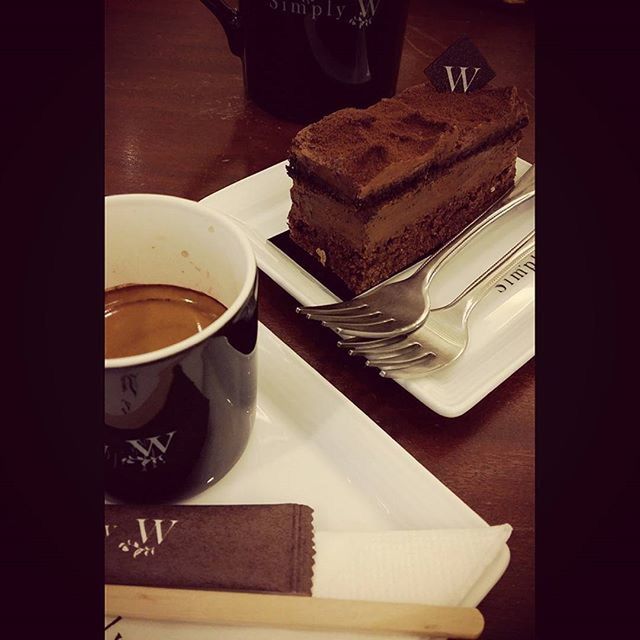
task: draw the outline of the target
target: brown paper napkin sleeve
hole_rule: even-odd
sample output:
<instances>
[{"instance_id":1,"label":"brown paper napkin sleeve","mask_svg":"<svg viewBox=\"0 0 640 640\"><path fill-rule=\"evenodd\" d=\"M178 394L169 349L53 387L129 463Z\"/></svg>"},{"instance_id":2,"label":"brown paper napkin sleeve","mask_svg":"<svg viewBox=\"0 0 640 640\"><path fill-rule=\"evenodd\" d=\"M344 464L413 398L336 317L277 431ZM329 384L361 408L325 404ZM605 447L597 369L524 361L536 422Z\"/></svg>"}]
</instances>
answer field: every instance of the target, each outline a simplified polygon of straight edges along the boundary
<instances>
[{"instance_id":1,"label":"brown paper napkin sleeve","mask_svg":"<svg viewBox=\"0 0 640 640\"><path fill-rule=\"evenodd\" d=\"M221 505L211 506L161 505L157 506L105 505L105 583L180 588L211 589L305 595L311 595L314 550L313 543L312 508L299 504L275 504L271 505Z\"/></svg>"}]
</instances>

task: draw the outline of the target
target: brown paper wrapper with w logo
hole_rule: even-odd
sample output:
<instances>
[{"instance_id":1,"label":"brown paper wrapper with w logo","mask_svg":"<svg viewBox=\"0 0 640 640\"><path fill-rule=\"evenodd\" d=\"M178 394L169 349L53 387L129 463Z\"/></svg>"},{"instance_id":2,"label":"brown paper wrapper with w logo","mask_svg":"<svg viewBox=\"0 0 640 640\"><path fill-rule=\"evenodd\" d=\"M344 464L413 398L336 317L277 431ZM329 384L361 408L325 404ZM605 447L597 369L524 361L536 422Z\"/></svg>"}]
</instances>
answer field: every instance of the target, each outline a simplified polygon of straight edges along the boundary
<instances>
[{"instance_id":1,"label":"brown paper wrapper with w logo","mask_svg":"<svg viewBox=\"0 0 640 640\"><path fill-rule=\"evenodd\" d=\"M109 505L105 506L105 583L144 586L225 590L311 595L313 556L312 510L308 506L296 504L264 505L180 506L169 505L151 506Z\"/></svg>"}]
</instances>

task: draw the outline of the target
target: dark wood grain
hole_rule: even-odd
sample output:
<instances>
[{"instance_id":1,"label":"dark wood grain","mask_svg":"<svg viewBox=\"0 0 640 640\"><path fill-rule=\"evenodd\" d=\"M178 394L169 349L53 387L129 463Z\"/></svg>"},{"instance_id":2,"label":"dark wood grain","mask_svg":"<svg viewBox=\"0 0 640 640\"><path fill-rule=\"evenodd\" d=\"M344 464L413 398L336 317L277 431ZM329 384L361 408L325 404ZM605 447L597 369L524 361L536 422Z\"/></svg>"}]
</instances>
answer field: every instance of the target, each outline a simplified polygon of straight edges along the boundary
<instances>
[{"instance_id":1,"label":"dark wood grain","mask_svg":"<svg viewBox=\"0 0 640 640\"><path fill-rule=\"evenodd\" d=\"M197 200L233 182L285 159L291 138L301 126L274 118L245 99L240 61L229 52L221 26L198 0L110 0L106 5L106 194L133 192L167 193ZM395 383L383 379L336 349L333 334L295 315L295 300L265 275L261 274L260 319L490 524L511 523L515 529L509 544L512 556L509 569L480 606L486 618L486 639L534 638L534 422L535 366L532 360L469 412L457 419L445 419L425 407ZM515 84L528 104L532 121L525 134L520 155L531 162L534 158L535 111L533 59L533 24L530 10L489 1L463 2L433 0L411 4L398 85L399 90L424 80L423 69L449 44L465 32L478 45L497 73L500 84Z\"/></svg>"}]
</instances>

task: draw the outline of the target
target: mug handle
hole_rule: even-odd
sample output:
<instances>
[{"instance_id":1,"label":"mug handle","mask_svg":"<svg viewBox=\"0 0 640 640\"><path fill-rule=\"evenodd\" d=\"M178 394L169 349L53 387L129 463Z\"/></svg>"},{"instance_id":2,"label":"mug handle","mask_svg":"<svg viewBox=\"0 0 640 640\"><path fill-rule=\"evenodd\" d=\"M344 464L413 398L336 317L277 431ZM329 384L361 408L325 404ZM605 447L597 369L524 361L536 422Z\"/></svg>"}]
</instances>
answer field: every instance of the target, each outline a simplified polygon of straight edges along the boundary
<instances>
[{"instance_id":1,"label":"mug handle","mask_svg":"<svg viewBox=\"0 0 640 640\"><path fill-rule=\"evenodd\" d=\"M222 0L200 0L217 18L221 24L224 30L228 40L229 47L232 53L238 56L242 56L243 47L241 22L240 21L239 11L231 8Z\"/></svg>"}]
</instances>

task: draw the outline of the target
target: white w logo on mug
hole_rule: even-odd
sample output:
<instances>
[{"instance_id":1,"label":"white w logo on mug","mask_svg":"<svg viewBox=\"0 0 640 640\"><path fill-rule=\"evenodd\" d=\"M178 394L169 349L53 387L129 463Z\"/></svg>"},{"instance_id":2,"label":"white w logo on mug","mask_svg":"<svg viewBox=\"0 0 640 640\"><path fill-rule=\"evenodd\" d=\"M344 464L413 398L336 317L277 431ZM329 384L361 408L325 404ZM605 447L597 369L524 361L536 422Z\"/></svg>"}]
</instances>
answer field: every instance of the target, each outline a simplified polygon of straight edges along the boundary
<instances>
[{"instance_id":1,"label":"white w logo on mug","mask_svg":"<svg viewBox=\"0 0 640 640\"><path fill-rule=\"evenodd\" d=\"M175 430L167 433L143 439L138 439L126 440L136 451L139 455L130 455L122 459L124 463L130 464L141 463L142 469L146 471L148 463L152 463L152 468L156 468L157 464L165 462L164 455L167 451L176 432ZM165 442L161 440L162 435L165 436Z\"/></svg>"},{"instance_id":2,"label":"white w logo on mug","mask_svg":"<svg viewBox=\"0 0 640 640\"><path fill-rule=\"evenodd\" d=\"M146 458L151 457L154 452L154 448L158 450L161 454L165 454L176 431L175 430L162 435L168 436L165 443L160 440L161 436L160 435L147 438L143 440L126 440L130 444ZM143 442L148 442L148 447L144 446Z\"/></svg>"}]
</instances>

